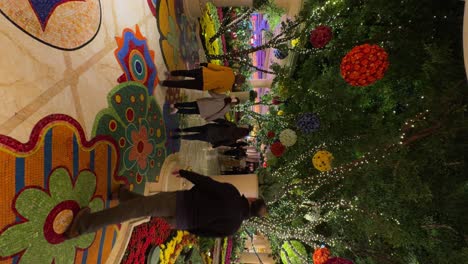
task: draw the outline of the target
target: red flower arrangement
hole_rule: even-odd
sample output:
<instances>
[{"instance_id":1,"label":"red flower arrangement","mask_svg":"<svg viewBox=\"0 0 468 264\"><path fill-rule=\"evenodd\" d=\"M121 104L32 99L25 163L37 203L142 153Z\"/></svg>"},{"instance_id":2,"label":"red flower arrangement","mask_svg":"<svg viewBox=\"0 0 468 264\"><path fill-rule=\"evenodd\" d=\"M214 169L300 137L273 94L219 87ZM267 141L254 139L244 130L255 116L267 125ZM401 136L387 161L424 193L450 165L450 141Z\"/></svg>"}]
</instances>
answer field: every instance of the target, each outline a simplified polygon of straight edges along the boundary
<instances>
[{"instance_id":1,"label":"red flower arrangement","mask_svg":"<svg viewBox=\"0 0 468 264\"><path fill-rule=\"evenodd\" d=\"M279 105L283 103L283 102L280 97L276 96L272 98L272 104L275 105Z\"/></svg>"},{"instance_id":2,"label":"red flower arrangement","mask_svg":"<svg viewBox=\"0 0 468 264\"><path fill-rule=\"evenodd\" d=\"M313 258L313 263L316 264L325 264L329 258L330 256L330 250L324 247L322 248L318 248L314 251Z\"/></svg>"},{"instance_id":3,"label":"red flower arrangement","mask_svg":"<svg viewBox=\"0 0 468 264\"><path fill-rule=\"evenodd\" d=\"M267 134L267 138L271 139L275 137L275 132L271 131L270 130Z\"/></svg>"},{"instance_id":4,"label":"red flower arrangement","mask_svg":"<svg viewBox=\"0 0 468 264\"><path fill-rule=\"evenodd\" d=\"M277 157L281 157L283 155L286 148L281 142L277 141L271 145L270 149L273 155Z\"/></svg>"},{"instance_id":5,"label":"red flower arrangement","mask_svg":"<svg viewBox=\"0 0 468 264\"><path fill-rule=\"evenodd\" d=\"M364 44L353 48L342 60L340 70L341 68L341 74L346 82L353 86L367 86L383 78L389 66L388 55L384 49L377 45Z\"/></svg>"},{"instance_id":6,"label":"red flower arrangement","mask_svg":"<svg viewBox=\"0 0 468 264\"><path fill-rule=\"evenodd\" d=\"M321 26L316 27L315 29L310 32L310 41L313 47L319 49L325 47L331 40L333 36L332 29L328 26L321 25Z\"/></svg>"},{"instance_id":7,"label":"red flower arrangement","mask_svg":"<svg viewBox=\"0 0 468 264\"><path fill-rule=\"evenodd\" d=\"M127 254L122 263L127 264L146 264L146 254L150 246L156 246L164 243L170 235L171 229L170 225L163 220L158 218L154 218L149 222L141 225L135 228L130 239L129 244L127 248Z\"/></svg>"},{"instance_id":8,"label":"red flower arrangement","mask_svg":"<svg viewBox=\"0 0 468 264\"><path fill-rule=\"evenodd\" d=\"M335 257L333 258L331 258L326 261L325 264L353 264L353 262L349 260L343 258Z\"/></svg>"}]
</instances>

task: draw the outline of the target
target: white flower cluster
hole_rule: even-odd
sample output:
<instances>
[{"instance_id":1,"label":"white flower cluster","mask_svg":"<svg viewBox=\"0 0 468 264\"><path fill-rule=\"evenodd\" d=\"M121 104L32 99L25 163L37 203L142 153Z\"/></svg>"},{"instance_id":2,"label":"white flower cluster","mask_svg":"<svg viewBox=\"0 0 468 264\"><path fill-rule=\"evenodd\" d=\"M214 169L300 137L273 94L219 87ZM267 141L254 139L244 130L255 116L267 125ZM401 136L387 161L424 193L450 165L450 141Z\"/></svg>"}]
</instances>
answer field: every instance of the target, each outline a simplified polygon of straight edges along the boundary
<instances>
[{"instance_id":1,"label":"white flower cluster","mask_svg":"<svg viewBox=\"0 0 468 264\"><path fill-rule=\"evenodd\" d=\"M297 136L296 132L290 129L286 129L282 131L279 136L280 141L284 146L289 147L293 146L297 141Z\"/></svg>"}]
</instances>

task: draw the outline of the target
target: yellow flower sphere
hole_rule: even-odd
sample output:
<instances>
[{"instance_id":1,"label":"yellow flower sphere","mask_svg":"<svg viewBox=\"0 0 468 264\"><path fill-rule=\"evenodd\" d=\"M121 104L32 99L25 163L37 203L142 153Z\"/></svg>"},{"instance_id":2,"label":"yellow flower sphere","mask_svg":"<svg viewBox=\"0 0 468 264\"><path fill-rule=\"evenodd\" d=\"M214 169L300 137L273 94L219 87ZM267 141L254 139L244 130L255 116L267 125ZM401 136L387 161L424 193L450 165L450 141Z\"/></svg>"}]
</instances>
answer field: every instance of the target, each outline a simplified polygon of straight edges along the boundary
<instances>
[{"instance_id":1,"label":"yellow flower sphere","mask_svg":"<svg viewBox=\"0 0 468 264\"><path fill-rule=\"evenodd\" d=\"M313 156L312 161L314 167L318 170L322 172L324 172L328 171L332 169L331 164L333 160L334 159L332 154L330 152L323 150L321 151L319 151Z\"/></svg>"},{"instance_id":2,"label":"yellow flower sphere","mask_svg":"<svg viewBox=\"0 0 468 264\"><path fill-rule=\"evenodd\" d=\"M278 116L283 116L284 115L284 111L283 110L279 110L277 113Z\"/></svg>"},{"instance_id":3,"label":"yellow flower sphere","mask_svg":"<svg viewBox=\"0 0 468 264\"><path fill-rule=\"evenodd\" d=\"M299 38L297 38L292 40L291 39L291 43L292 47L296 47L299 43L300 39L299 41Z\"/></svg>"}]
</instances>

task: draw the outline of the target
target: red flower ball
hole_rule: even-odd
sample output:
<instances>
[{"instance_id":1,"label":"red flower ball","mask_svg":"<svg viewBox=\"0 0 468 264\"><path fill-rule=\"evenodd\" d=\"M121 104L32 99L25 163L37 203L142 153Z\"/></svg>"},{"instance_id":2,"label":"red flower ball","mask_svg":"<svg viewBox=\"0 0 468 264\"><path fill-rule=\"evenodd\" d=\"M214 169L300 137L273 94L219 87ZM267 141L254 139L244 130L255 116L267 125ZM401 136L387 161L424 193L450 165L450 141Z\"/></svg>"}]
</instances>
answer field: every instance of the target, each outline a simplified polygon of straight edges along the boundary
<instances>
[{"instance_id":1,"label":"red flower ball","mask_svg":"<svg viewBox=\"0 0 468 264\"><path fill-rule=\"evenodd\" d=\"M353 48L342 60L340 70L341 68L341 74L346 82L353 86L367 86L383 78L389 66L388 55L384 49L377 45L364 44Z\"/></svg>"},{"instance_id":2,"label":"red flower ball","mask_svg":"<svg viewBox=\"0 0 468 264\"><path fill-rule=\"evenodd\" d=\"M332 30L331 28L327 26L322 25L315 28L315 29L310 32L310 41L313 47L319 49L325 47L331 40L333 36Z\"/></svg>"},{"instance_id":3,"label":"red flower ball","mask_svg":"<svg viewBox=\"0 0 468 264\"><path fill-rule=\"evenodd\" d=\"M273 97L272 102L273 105L278 105L283 103L280 98L276 96L277 97Z\"/></svg>"},{"instance_id":4,"label":"red flower ball","mask_svg":"<svg viewBox=\"0 0 468 264\"><path fill-rule=\"evenodd\" d=\"M274 143L273 143L270 148L273 155L277 157L281 157L283 155L286 148L282 143L278 141Z\"/></svg>"},{"instance_id":5,"label":"red flower ball","mask_svg":"<svg viewBox=\"0 0 468 264\"><path fill-rule=\"evenodd\" d=\"M313 263L316 264L325 264L329 259L330 253L329 249L325 248L318 248L314 251L313 258Z\"/></svg>"},{"instance_id":6,"label":"red flower ball","mask_svg":"<svg viewBox=\"0 0 468 264\"><path fill-rule=\"evenodd\" d=\"M267 136L270 140L271 139L275 137L275 132L271 131L270 130L267 134Z\"/></svg>"},{"instance_id":7,"label":"red flower ball","mask_svg":"<svg viewBox=\"0 0 468 264\"><path fill-rule=\"evenodd\" d=\"M333 258L331 258L326 261L325 264L353 264L353 262L349 260L343 258L335 257Z\"/></svg>"}]
</instances>

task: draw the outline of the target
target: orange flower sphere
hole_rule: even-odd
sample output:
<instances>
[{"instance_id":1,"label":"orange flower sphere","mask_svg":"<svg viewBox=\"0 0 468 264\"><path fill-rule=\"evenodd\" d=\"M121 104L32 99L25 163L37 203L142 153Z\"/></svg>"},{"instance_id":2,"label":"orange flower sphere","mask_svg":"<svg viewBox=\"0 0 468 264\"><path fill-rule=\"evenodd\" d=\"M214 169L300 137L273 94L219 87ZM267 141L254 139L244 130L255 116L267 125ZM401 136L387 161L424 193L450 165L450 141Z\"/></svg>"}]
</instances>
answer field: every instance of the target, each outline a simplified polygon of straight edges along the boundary
<instances>
[{"instance_id":1,"label":"orange flower sphere","mask_svg":"<svg viewBox=\"0 0 468 264\"><path fill-rule=\"evenodd\" d=\"M318 248L314 251L313 258L313 263L316 264L323 264L329 259L331 252L330 254L330 250L324 247L322 248Z\"/></svg>"},{"instance_id":2,"label":"orange flower sphere","mask_svg":"<svg viewBox=\"0 0 468 264\"><path fill-rule=\"evenodd\" d=\"M346 82L353 86L367 86L383 78L389 66L388 55L384 49L377 45L364 44L359 46L354 47L342 60L340 70L341 68L341 74Z\"/></svg>"}]
</instances>

